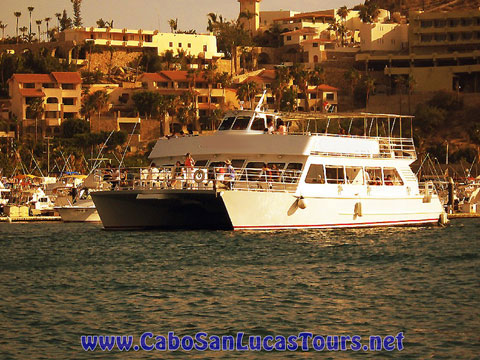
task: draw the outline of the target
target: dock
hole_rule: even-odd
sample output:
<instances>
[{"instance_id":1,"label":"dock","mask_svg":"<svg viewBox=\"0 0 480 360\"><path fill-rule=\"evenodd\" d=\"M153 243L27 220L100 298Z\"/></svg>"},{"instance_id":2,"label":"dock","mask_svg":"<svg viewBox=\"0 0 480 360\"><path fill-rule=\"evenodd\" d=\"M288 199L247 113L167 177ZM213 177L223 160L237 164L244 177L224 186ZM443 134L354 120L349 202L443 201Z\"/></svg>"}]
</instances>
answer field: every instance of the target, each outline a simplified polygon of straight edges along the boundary
<instances>
[{"instance_id":1,"label":"dock","mask_svg":"<svg viewBox=\"0 0 480 360\"><path fill-rule=\"evenodd\" d=\"M17 217L8 217L2 216L4 217L0 217L0 222L5 222L9 223L14 222L44 222L49 221L47 222L57 221L61 221L61 217L59 216L37 216Z\"/></svg>"},{"instance_id":2,"label":"dock","mask_svg":"<svg viewBox=\"0 0 480 360\"><path fill-rule=\"evenodd\" d=\"M448 214L448 219L452 219L469 218L480 218L480 213L454 213L452 214Z\"/></svg>"}]
</instances>

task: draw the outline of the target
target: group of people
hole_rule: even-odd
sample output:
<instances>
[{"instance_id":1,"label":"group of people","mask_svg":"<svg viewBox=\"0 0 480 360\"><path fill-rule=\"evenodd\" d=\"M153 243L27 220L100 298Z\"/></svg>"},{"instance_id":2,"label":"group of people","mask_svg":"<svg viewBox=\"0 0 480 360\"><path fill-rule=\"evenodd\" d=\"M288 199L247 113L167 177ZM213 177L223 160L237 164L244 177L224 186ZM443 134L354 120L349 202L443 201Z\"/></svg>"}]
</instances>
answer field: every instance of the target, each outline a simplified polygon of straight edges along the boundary
<instances>
[{"instance_id":1,"label":"group of people","mask_svg":"<svg viewBox=\"0 0 480 360\"><path fill-rule=\"evenodd\" d=\"M276 134L285 135L289 132L283 120L279 119L277 121L277 125L275 129L275 127L273 119L269 119L267 122L267 127L264 131L264 133L269 134Z\"/></svg>"}]
</instances>

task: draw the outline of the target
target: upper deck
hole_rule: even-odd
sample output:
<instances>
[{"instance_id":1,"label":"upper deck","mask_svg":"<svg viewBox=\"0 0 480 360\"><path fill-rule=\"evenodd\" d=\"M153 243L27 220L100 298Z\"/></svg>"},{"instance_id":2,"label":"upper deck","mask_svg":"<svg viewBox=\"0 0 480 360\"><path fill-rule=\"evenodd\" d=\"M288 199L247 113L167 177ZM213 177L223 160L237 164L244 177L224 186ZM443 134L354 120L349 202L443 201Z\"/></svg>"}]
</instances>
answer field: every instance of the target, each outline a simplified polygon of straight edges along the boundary
<instances>
[{"instance_id":1,"label":"upper deck","mask_svg":"<svg viewBox=\"0 0 480 360\"><path fill-rule=\"evenodd\" d=\"M416 161L416 153L412 136L412 116L357 113L339 114L301 113L280 113L255 110L238 110L226 114L217 131L211 136L190 136L159 140L150 155L150 159L173 158L183 157L188 151L197 156L213 156L238 154L249 155L261 154L266 155L317 156L389 159L407 159L411 162Z\"/></svg>"}]
</instances>

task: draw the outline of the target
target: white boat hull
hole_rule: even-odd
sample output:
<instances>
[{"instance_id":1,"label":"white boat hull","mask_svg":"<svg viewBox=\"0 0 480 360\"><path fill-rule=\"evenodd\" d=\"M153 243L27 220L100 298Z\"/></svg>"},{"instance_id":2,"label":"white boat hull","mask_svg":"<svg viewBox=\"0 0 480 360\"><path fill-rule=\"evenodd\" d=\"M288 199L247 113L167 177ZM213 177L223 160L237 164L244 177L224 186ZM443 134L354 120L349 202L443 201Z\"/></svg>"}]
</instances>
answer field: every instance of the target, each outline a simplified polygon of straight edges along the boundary
<instances>
[{"instance_id":1,"label":"white boat hull","mask_svg":"<svg viewBox=\"0 0 480 360\"><path fill-rule=\"evenodd\" d=\"M425 202L422 196L413 196L406 198L304 198L305 209L298 206L297 198L290 193L239 191L192 191L152 190L150 191L122 191L96 192L93 197L105 229L214 229L259 230L305 228L371 227L379 226L417 225L437 223L443 210L438 197L432 195L431 202Z\"/></svg>"},{"instance_id":2,"label":"white boat hull","mask_svg":"<svg viewBox=\"0 0 480 360\"><path fill-rule=\"evenodd\" d=\"M56 207L55 210L59 213L61 217L63 222L94 222L98 223L101 222L99 215L95 207L83 207L68 206L64 207Z\"/></svg>"}]
</instances>

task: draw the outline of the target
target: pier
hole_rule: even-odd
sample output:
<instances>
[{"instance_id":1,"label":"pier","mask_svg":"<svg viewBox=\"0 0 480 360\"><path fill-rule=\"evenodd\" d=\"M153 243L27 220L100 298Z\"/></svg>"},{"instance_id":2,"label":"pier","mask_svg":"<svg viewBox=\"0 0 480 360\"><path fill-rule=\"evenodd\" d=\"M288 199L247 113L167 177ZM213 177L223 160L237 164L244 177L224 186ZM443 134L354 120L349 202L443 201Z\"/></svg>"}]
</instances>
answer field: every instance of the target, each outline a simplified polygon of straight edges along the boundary
<instances>
[{"instance_id":1,"label":"pier","mask_svg":"<svg viewBox=\"0 0 480 360\"><path fill-rule=\"evenodd\" d=\"M56 221L60 222L62 217L58 216L35 216L17 217L13 217L3 216L1 217L0 218L0 222L5 222L9 223L14 222L35 222Z\"/></svg>"}]
</instances>

